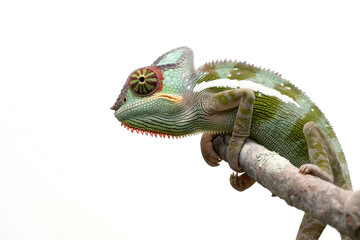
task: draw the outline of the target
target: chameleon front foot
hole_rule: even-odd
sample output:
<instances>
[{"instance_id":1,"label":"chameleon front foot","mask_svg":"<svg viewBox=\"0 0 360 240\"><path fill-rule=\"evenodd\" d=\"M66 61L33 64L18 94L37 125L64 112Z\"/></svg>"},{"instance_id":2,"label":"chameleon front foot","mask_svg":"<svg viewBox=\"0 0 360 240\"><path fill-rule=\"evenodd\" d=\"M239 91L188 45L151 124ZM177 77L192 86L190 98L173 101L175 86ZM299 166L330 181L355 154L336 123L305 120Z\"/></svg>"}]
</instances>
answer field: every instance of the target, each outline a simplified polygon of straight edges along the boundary
<instances>
[{"instance_id":1,"label":"chameleon front foot","mask_svg":"<svg viewBox=\"0 0 360 240\"><path fill-rule=\"evenodd\" d=\"M214 150L213 147L213 139L217 136L216 134L208 133L204 133L202 136L200 144L201 144L201 152L204 159L207 164L213 167L219 166L219 164L222 160Z\"/></svg>"},{"instance_id":2,"label":"chameleon front foot","mask_svg":"<svg viewBox=\"0 0 360 240\"><path fill-rule=\"evenodd\" d=\"M247 175L248 174L244 173L239 176L238 173L234 173L230 175L230 183L233 188L239 191L243 191L252 186L255 182L255 180Z\"/></svg>"}]
</instances>

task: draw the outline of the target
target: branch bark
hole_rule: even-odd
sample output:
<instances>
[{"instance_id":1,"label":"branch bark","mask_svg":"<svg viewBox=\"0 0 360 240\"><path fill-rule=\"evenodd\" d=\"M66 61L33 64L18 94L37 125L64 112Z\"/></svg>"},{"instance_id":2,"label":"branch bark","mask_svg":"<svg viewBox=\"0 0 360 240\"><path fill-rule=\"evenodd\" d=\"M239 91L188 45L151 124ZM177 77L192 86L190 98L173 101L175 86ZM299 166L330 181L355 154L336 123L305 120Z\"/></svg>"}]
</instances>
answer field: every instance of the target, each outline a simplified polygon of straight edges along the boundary
<instances>
[{"instance_id":1,"label":"branch bark","mask_svg":"<svg viewBox=\"0 0 360 240\"><path fill-rule=\"evenodd\" d=\"M249 139L245 143L239 157L239 164L246 173L264 187L268 189L274 194L284 200L288 204L304 211L310 214L321 221L334 227L341 233L346 235L353 239L360 239L360 191L355 192L342 189L329 182L324 181L311 175L306 175L300 174L298 168L294 166L286 159ZM214 149L222 159L227 160L227 148L231 135L219 135L213 141Z\"/></svg>"}]
</instances>

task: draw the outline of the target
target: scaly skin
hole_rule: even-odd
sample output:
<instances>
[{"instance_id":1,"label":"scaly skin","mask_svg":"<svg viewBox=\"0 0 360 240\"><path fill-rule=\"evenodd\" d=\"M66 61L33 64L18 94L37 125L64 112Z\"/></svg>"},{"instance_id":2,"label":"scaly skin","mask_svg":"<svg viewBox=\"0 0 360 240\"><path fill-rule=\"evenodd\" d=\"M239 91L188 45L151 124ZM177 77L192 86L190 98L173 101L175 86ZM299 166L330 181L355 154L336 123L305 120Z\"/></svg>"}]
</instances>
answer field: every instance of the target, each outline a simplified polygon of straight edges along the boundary
<instances>
[{"instance_id":1,"label":"scaly skin","mask_svg":"<svg viewBox=\"0 0 360 240\"><path fill-rule=\"evenodd\" d=\"M230 167L236 171L241 172L237 161L237 157L245 140L249 137L270 150L277 152L298 167L308 163L302 168L300 172L317 175L329 180L333 177L336 184L344 188L351 189L351 184L346 160L338 140L332 128L322 112L302 91L276 73L241 62L225 61L208 63L196 70L193 64L193 55L191 49L185 47L181 47L168 52L157 59L150 67L140 68L131 73L113 107L117 119L133 131L154 135L178 137L203 132L202 150L205 160L212 166L217 166L219 161L213 151L211 141L214 136L221 133L232 133L232 140L229 146L229 156L233 155L229 160ZM244 174L240 176L232 175L232 185L238 190L243 190L252 185L254 180ZM311 134L315 131L318 137L313 141L309 141ZM306 216L307 222L313 222L311 216ZM310 122L315 124L310 127L304 126ZM326 158L318 157L324 153ZM246 184L241 187L241 181Z\"/></svg>"},{"instance_id":2,"label":"scaly skin","mask_svg":"<svg viewBox=\"0 0 360 240\"><path fill-rule=\"evenodd\" d=\"M183 47L171 51L158 58L151 66L161 73L158 88L153 93L136 96L129 85L129 79L125 84L118 99L112 108L118 120L130 128L155 134L174 136L183 136L201 132L224 133L232 133L236 112L236 107L230 110L210 115L205 112L202 106L208 104L205 96L210 93L216 93L231 89L232 87L214 85L199 92L194 90L199 89L201 83L210 83L218 79L229 79L233 82L257 83L256 88L263 87L260 91L254 91L256 99L254 105L254 111L251 125L250 138L269 149L277 152L288 159L297 167L309 162L307 146L302 130L306 123L312 121L317 123L331 143L337 155L346 174L346 181L350 182L347 166L344 155L338 140L332 128L322 112L307 96L292 84L277 74L245 63L223 61L206 64L195 71L193 64L193 54L189 48ZM271 95L267 94L270 88ZM281 96L283 99L278 98L277 95ZM227 101L225 97L222 101Z\"/></svg>"}]
</instances>

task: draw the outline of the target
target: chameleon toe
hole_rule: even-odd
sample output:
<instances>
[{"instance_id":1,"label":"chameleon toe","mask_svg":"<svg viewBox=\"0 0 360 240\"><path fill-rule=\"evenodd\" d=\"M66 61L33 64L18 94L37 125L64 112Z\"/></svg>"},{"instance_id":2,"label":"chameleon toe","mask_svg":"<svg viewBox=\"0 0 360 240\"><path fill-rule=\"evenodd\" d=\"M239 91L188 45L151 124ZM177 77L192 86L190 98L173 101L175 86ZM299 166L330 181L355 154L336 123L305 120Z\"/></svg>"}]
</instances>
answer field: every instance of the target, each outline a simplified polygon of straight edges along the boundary
<instances>
[{"instance_id":1,"label":"chameleon toe","mask_svg":"<svg viewBox=\"0 0 360 240\"><path fill-rule=\"evenodd\" d=\"M244 173L239 176L238 173L232 173L230 176L230 183L233 188L239 191L243 191L247 189L252 186L255 182L255 180L247 175L248 174Z\"/></svg>"}]
</instances>

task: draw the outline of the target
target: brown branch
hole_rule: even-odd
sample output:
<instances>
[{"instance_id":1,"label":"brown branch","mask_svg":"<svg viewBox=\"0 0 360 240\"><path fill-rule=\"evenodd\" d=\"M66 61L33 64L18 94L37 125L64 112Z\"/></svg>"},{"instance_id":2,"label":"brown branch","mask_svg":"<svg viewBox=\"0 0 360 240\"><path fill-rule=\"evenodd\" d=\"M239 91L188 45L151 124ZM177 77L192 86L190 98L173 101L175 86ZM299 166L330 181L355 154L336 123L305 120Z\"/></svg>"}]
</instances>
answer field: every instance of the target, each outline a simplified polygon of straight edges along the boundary
<instances>
[{"instance_id":1,"label":"brown branch","mask_svg":"<svg viewBox=\"0 0 360 240\"><path fill-rule=\"evenodd\" d=\"M243 147L239 157L239 163L243 170L251 177L274 194L284 200L290 205L302 210L310 214L321 221L334 227L341 233L346 235L354 239L360 239L360 191L355 192L342 189L329 182L324 181L319 178L309 175L300 174L298 169L294 166L286 159L260 145L249 139L248 139ZM221 158L227 160L227 147L230 139L230 135L219 135L213 140L214 148Z\"/></svg>"}]
</instances>

